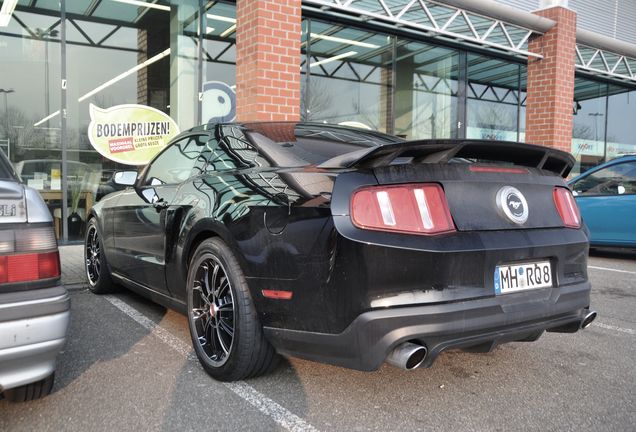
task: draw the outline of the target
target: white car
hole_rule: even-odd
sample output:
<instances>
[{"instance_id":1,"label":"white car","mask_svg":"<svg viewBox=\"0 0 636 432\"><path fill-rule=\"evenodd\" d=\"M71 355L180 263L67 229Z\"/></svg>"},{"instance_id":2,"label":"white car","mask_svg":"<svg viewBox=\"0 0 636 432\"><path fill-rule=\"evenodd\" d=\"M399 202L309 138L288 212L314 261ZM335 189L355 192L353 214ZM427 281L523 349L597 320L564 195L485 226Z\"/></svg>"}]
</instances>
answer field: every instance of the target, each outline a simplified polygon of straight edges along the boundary
<instances>
[{"instance_id":1,"label":"white car","mask_svg":"<svg viewBox=\"0 0 636 432\"><path fill-rule=\"evenodd\" d=\"M37 191L22 184L5 155L0 151L0 392L6 399L17 402L35 399L45 396L52 391L56 358L65 343L70 314L70 300L67 292L60 282L61 273L59 255L50 212Z\"/></svg>"}]
</instances>

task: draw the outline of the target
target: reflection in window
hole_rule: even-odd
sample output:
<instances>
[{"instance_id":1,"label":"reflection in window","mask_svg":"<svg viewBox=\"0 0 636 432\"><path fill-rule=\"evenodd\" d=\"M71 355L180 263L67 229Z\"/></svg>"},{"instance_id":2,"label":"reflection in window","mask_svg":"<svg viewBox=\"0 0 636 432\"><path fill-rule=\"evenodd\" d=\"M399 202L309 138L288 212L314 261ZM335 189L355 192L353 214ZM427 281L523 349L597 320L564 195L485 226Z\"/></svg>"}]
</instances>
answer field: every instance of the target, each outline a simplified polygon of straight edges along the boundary
<instances>
[{"instance_id":1,"label":"reflection in window","mask_svg":"<svg viewBox=\"0 0 636 432\"><path fill-rule=\"evenodd\" d=\"M456 137L457 133L457 99L458 51L415 42L408 43L403 40L398 40L396 64L395 115L395 134L409 139L442 138Z\"/></svg>"},{"instance_id":2,"label":"reflection in window","mask_svg":"<svg viewBox=\"0 0 636 432\"><path fill-rule=\"evenodd\" d=\"M520 65L480 55L468 54L467 112L467 127L466 134L467 138L480 139L518 141L518 123L520 107L519 91Z\"/></svg>"},{"instance_id":3,"label":"reflection in window","mask_svg":"<svg viewBox=\"0 0 636 432\"><path fill-rule=\"evenodd\" d=\"M145 176L145 183L148 185L177 184L186 180L192 175L198 173L192 173L199 161L199 157L206 144L207 136L201 135L187 137L173 144L161 153L151 164Z\"/></svg>"},{"instance_id":4,"label":"reflection in window","mask_svg":"<svg viewBox=\"0 0 636 432\"><path fill-rule=\"evenodd\" d=\"M609 86L607 128L606 161L621 155L636 153L636 136L634 133L634 121L636 118L636 91L627 91L628 89L616 86Z\"/></svg>"},{"instance_id":5,"label":"reflection in window","mask_svg":"<svg viewBox=\"0 0 636 432\"><path fill-rule=\"evenodd\" d=\"M201 124L214 124L234 121L236 116L236 5L219 2L208 2L207 9L205 16L206 31L202 38L202 54L203 68L201 114ZM193 34L196 34L196 29L193 29Z\"/></svg>"},{"instance_id":6,"label":"reflection in window","mask_svg":"<svg viewBox=\"0 0 636 432\"><path fill-rule=\"evenodd\" d=\"M602 83L577 77L575 83L573 110L572 153L577 161L572 174L575 175L597 165L605 159L605 143L606 107L607 85Z\"/></svg>"},{"instance_id":7,"label":"reflection in window","mask_svg":"<svg viewBox=\"0 0 636 432\"><path fill-rule=\"evenodd\" d=\"M632 194L636 193L636 162L628 162L611 166L590 174L573 184L573 189L577 195L615 195Z\"/></svg>"},{"instance_id":8,"label":"reflection in window","mask_svg":"<svg viewBox=\"0 0 636 432\"><path fill-rule=\"evenodd\" d=\"M390 131L393 125L390 104L391 96L393 39L389 36L365 31L345 26L312 20L309 27L309 36L306 44L309 60L308 68L310 72L305 109L309 120L318 120L333 123L346 123L381 131Z\"/></svg>"}]
</instances>

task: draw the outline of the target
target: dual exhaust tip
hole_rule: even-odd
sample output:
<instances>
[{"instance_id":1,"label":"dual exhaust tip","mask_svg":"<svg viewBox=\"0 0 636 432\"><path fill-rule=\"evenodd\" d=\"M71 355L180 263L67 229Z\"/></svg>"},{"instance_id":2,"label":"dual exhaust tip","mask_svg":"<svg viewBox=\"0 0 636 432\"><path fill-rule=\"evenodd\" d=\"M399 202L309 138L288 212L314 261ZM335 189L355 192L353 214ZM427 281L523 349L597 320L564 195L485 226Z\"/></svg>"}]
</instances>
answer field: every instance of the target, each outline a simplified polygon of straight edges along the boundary
<instances>
[{"instance_id":1,"label":"dual exhaust tip","mask_svg":"<svg viewBox=\"0 0 636 432\"><path fill-rule=\"evenodd\" d=\"M396 367L406 370L411 370L420 366L426 358L428 352L425 346L409 342L405 342L393 349L386 360L388 363Z\"/></svg>"},{"instance_id":2,"label":"dual exhaust tip","mask_svg":"<svg viewBox=\"0 0 636 432\"><path fill-rule=\"evenodd\" d=\"M597 313L598 312L594 311L587 310L585 315L580 324L580 329L585 329L589 327L596 318L597 317Z\"/></svg>"},{"instance_id":3,"label":"dual exhaust tip","mask_svg":"<svg viewBox=\"0 0 636 432\"><path fill-rule=\"evenodd\" d=\"M393 349L386 359L388 363L396 367L406 370L412 370L417 368L422 365L427 356L428 352L426 346L410 342L404 342ZM587 310L579 325L579 329L587 329L597 317L597 312L592 310ZM562 329L554 329L558 331Z\"/></svg>"}]
</instances>

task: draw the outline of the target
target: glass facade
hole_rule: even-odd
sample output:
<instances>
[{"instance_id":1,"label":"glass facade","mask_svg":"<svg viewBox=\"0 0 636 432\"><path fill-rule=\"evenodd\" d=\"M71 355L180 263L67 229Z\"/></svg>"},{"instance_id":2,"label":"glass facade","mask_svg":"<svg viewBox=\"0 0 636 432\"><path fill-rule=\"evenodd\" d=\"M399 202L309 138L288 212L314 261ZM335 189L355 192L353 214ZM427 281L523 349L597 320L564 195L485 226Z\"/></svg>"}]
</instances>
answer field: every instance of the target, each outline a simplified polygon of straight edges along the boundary
<instances>
[{"instance_id":1,"label":"glass facade","mask_svg":"<svg viewBox=\"0 0 636 432\"><path fill-rule=\"evenodd\" d=\"M343 123L363 125L372 129L387 132L392 128L391 98L393 85L392 68L394 45L391 37L340 25L311 19L306 26L308 35L304 43L309 60L303 66L308 74L305 109L306 118L311 121L317 120L332 123Z\"/></svg>"},{"instance_id":2,"label":"glass facade","mask_svg":"<svg viewBox=\"0 0 636 432\"><path fill-rule=\"evenodd\" d=\"M20 0L7 25L0 30L0 147L9 157L26 183L40 191L51 211L59 238L81 239L87 214L94 203L117 187L110 178L115 171L145 164L144 160L132 161L123 156L129 149L145 148L145 156L158 151L174 134L198 124L234 120L236 115L236 5L233 1L161 0L150 2L131 0L54 0ZM301 115L304 120L345 124L392 133L408 139L468 138L524 141L527 68L523 62L431 42L307 16L303 21L301 47ZM629 127L636 114L636 91L619 86L576 77L572 150L578 161L574 174L605 160L631 151L636 143ZM149 131L133 144L127 134L151 126L172 128L170 136ZM145 121L113 120L124 111ZM66 176L62 175L63 160L66 164Z\"/></svg>"},{"instance_id":3,"label":"glass facade","mask_svg":"<svg viewBox=\"0 0 636 432\"><path fill-rule=\"evenodd\" d=\"M125 107L132 110L149 109L158 116L171 117L182 131L202 122L234 119L235 113L235 5L230 2L200 2L196 0L163 0L147 3L124 0L20 1L0 38L0 114L0 144L25 182L40 191L53 216L57 234L70 240L81 238L87 213L95 202L117 187L111 178L114 171L129 166L115 161L122 158L108 157L96 147L95 140L103 130L90 127L96 116L113 116L111 111ZM159 130L141 138L142 146L150 146L151 139L165 145ZM131 144L115 138L107 140L111 153ZM66 177L62 176L62 159L67 165ZM61 85L65 87L66 101L63 105ZM62 205L64 194L67 198L66 206ZM155 153L163 146L157 144Z\"/></svg>"},{"instance_id":4,"label":"glass facade","mask_svg":"<svg viewBox=\"0 0 636 432\"><path fill-rule=\"evenodd\" d=\"M526 66L475 54L468 54L467 122L466 138L514 141L525 141L525 83L527 79Z\"/></svg>"},{"instance_id":5,"label":"glass facade","mask_svg":"<svg viewBox=\"0 0 636 432\"><path fill-rule=\"evenodd\" d=\"M395 134L409 139L442 138L466 138L524 141L526 68L523 64L383 33L367 31L316 19L306 19L303 28L303 92L305 100L302 110L306 120L353 124Z\"/></svg>"},{"instance_id":6,"label":"glass facade","mask_svg":"<svg viewBox=\"0 0 636 432\"><path fill-rule=\"evenodd\" d=\"M625 87L589 79L582 77L576 77L573 107L573 135L571 152L577 158L577 163L571 175L577 175L601 163L622 155L636 153L636 137L633 133L633 122L636 117L636 90Z\"/></svg>"},{"instance_id":7,"label":"glass facade","mask_svg":"<svg viewBox=\"0 0 636 432\"><path fill-rule=\"evenodd\" d=\"M454 138L458 135L457 121L458 72L459 54L456 50L410 41L400 41L397 48L395 65L396 75L395 108L395 123L394 134L410 139L421 138Z\"/></svg>"}]
</instances>

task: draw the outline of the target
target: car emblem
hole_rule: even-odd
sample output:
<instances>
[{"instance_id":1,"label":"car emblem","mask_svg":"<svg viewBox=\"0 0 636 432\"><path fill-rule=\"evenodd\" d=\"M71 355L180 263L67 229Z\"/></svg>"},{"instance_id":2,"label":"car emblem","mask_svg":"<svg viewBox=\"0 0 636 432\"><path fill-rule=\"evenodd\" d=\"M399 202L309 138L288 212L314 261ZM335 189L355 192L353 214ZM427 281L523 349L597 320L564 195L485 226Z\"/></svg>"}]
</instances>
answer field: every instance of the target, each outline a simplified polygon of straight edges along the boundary
<instances>
[{"instance_id":1,"label":"car emblem","mask_svg":"<svg viewBox=\"0 0 636 432\"><path fill-rule=\"evenodd\" d=\"M527 202L523 194L517 189L511 186L504 186L497 192L496 201L498 209L512 222L518 224L522 224L526 222L528 218L529 211Z\"/></svg>"}]
</instances>

